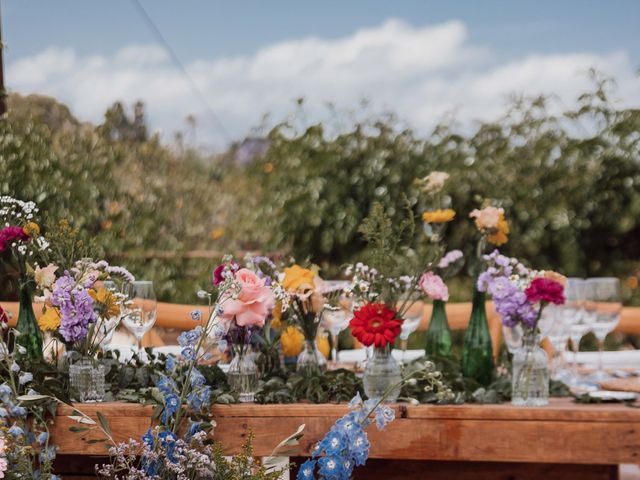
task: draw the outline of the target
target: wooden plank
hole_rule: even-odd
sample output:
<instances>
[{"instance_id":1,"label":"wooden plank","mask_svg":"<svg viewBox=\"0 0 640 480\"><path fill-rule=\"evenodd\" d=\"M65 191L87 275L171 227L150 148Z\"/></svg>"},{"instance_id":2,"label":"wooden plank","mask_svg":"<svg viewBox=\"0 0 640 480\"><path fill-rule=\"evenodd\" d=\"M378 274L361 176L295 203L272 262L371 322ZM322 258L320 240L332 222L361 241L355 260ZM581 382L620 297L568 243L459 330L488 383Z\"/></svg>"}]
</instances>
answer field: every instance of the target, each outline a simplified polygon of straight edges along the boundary
<instances>
[{"instance_id":1,"label":"wooden plank","mask_svg":"<svg viewBox=\"0 0 640 480\"><path fill-rule=\"evenodd\" d=\"M420 406L395 405L397 419L382 433L373 427L368 430L372 446L370 457L384 459L431 460L595 464L640 463L640 410L618 405L578 405L566 399L553 399L549 406L537 408L519 408L504 404L500 405ZM339 417L348 411L347 405L315 405L311 404L269 405L217 405L211 409L217 424L213 437L221 441L229 454L238 452L250 431L255 435L255 452L257 456L269 455L273 447L303 424L307 426L300 445L300 455L306 456ZM82 411L92 416L99 410L107 417L116 441L125 441L131 438L139 439L149 427L152 407L132 404L105 403L78 406ZM98 432L69 433L69 427L78 424L64 416L73 413L70 407L61 407L51 431L55 443L59 445L61 454L101 455L106 451L103 444L86 444L87 440L101 437Z\"/></svg>"}]
</instances>

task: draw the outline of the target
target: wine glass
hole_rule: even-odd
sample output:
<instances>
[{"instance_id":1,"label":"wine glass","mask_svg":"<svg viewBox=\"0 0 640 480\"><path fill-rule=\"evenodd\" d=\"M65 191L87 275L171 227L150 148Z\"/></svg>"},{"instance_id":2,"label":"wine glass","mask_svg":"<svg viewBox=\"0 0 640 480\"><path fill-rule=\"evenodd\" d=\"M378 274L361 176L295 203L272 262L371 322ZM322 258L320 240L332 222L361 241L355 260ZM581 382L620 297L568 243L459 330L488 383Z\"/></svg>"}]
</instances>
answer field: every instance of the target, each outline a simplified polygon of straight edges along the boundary
<instances>
[{"instance_id":1,"label":"wine glass","mask_svg":"<svg viewBox=\"0 0 640 480\"><path fill-rule=\"evenodd\" d=\"M120 313L110 318L102 319L98 327L98 335L100 347L104 350L108 348L113 338L115 332L119 324L123 317L124 301L126 284L122 283L117 283L111 280L102 281L102 286L111 293L116 296L120 309Z\"/></svg>"},{"instance_id":2,"label":"wine glass","mask_svg":"<svg viewBox=\"0 0 640 480\"><path fill-rule=\"evenodd\" d=\"M591 324L593 321L593 316L586 309L586 282L583 278L569 277L564 287L565 302L562 308L562 315L565 322L569 327L569 337L573 354L571 364L574 374L572 383L576 383L579 377L577 357L581 338L591 330Z\"/></svg>"},{"instance_id":3,"label":"wine glass","mask_svg":"<svg viewBox=\"0 0 640 480\"><path fill-rule=\"evenodd\" d=\"M598 369L592 378L595 380L602 380L608 378L603 368L603 358L604 342L607 335L614 330L619 322L622 309L622 304L620 284L619 279L611 277L600 277L596 278L591 278L586 281L588 287L587 291L588 295L586 302L589 310L593 311L594 319L591 328L598 341Z\"/></svg>"},{"instance_id":4,"label":"wine glass","mask_svg":"<svg viewBox=\"0 0 640 480\"><path fill-rule=\"evenodd\" d=\"M146 281L134 281L126 285L126 297L123 320L125 327L133 334L137 341L137 352L139 356L143 350L142 347L142 338L155 324L157 312L157 304L152 281Z\"/></svg>"},{"instance_id":5,"label":"wine glass","mask_svg":"<svg viewBox=\"0 0 640 480\"><path fill-rule=\"evenodd\" d=\"M409 336L417 330L423 317L423 303L415 303L403 316L403 320L401 325L400 342L402 353L401 361L404 363L405 359L406 351L408 347L408 342Z\"/></svg>"},{"instance_id":6,"label":"wine glass","mask_svg":"<svg viewBox=\"0 0 640 480\"><path fill-rule=\"evenodd\" d=\"M522 347L523 343L524 333L522 326L519 324L514 325L516 326L510 327L503 325L502 330L505 343L510 354L514 354L518 349Z\"/></svg>"},{"instance_id":7,"label":"wine glass","mask_svg":"<svg viewBox=\"0 0 640 480\"><path fill-rule=\"evenodd\" d=\"M338 336L342 330L346 329L352 317L351 308L352 304L346 296L343 289L349 284L343 281L326 281L321 291L325 299L321 314L321 321L323 328L329 332L331 336L331 361L335 367L338 361L337 354L337 350Z\"/></svg>"},{"instance_id":8,"label":"wine glass","mask_svg":"<svg viewBox=\"0 0 640 480\"><path fill-rule=\"evenodd\" d=\"M551 361L551 377L555 379L563 381L565 383L571 383L573 375L565 369L564 353L567 347L571 325L573 321L572 317L565 314L564 306L558 305L548 305L545 309L553 319L547 334L547 336L553 348L553 355Z\"/></svg>"}]
</instances>

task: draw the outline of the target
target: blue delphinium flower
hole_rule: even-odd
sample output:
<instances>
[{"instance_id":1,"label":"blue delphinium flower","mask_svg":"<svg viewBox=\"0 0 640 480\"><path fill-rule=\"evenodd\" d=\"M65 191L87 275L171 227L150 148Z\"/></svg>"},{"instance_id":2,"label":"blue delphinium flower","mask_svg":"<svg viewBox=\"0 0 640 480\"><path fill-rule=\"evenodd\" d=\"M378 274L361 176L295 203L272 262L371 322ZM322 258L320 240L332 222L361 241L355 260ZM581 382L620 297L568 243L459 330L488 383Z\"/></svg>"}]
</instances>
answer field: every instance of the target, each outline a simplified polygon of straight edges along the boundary
<instances>
[{"instance_id":1,"label":"blue delphinium flower","mask_svg":"<svg viewBox=\"0 0 640 480\"><path fill-rule=\"evenodd\" d=\"M155 442L152 430L153 429L149 428L142 438L143 442L151 448L154 446Z\"/></svg>"},{"instance_id":2,"label":"blue delphinium flower","mask_svg":"<svg viewBox=\"0 0 640 480\"><path fill-rule=\"evenodd\" d=\"M198 421L190 421L189 426L185 435L185 439L187 442L191 441L191 440L195 434L202 430L202 422Z\"/></svg>"},{"instance_id":3,"label":"blue delphinium flower","mask_svg":"<svg viewBox=\"0 0 640 480\"><path fill-rule=\"evenodd\" d=\"M165 365L168 372L172 372L175 370L176 366L176 361L174 356L172 355L167 355Z\"/></svg>"},{"instance_id":4,"label":"blue delphinium flower","mask_svg":"<svg viewBox=\"0 0 640 480\"><path fill-rule=\"evenodd\" d=\"M362 429L358 434L354 436L350 445L352 457L358 466L364 465L368 458L370 447L370 443L368 439L367 433Z\"/></svg>"},{"instance_id":5,"label":"blue delphinium flower","mask_svg":"<svg viewBox=\"0 0 640 480\"><path fill-rule=\"evenodd\" d=\"M388 423L392 422L395 418L395 411L391 408L387 406L381 406L376 409L375 414L375 419L376 425L379 430L383 430Z\"/></svg>"},{"instance_id":6,"label":"blue delphinium flower","mask_svg":"<svg viewBox=\"0 0 640 480\"><path fill-rule=\"evenodd\" d=\"M46 432L42 432L37 436L36 440L38 443L38 444L42 446L46 444L48 440L49 436L50 435Z\"/></svg>"},{"instance_id":7,"label":"blue delphinium flower","mask_svg":"<svg viewBox=\"0 0 640 480\"><path fill-rule=\"evenodd\" d=\"M197 390L194 390L187 395L187 403L191 409L196 411L200 410L204 407L209 405L210 401L210 395L211 391L209 385Z\"/></svg>"},{"instance_id":8,"label":"blue delphinium flower","mask_svg":"<svg viewBox=\"0 0 640 480\"><path fill-rule=\"evenodd\" d=\"M8 431L13 437L18 437L24 435L24 432L22 428L16 425L11 426Z\"/></svg>"},{"instance_id":9,"label":"blue delphinium flower","mask_svg":"<svg viewBox=\"0 0 640 480\"><path fill-rule=\"evenodd\" d=\"M195 358L195 352L194 348L190 346L185 346L181 351L181 355L185 360L189 361L193 361Z\"/></svg>"},{"instance_id":10,"label":"blue delphinium flower","mask_svg":"<svg viewBox=\"0 0 640 480\"><path fill-rule=\"evenodd\" d=\"M161 417L162 423L166 424L171 417L176 413L180 405L180 399L175 393L170 393L164 397L164 410Z\"/></svg>"},{"instance_id":11,"label":"blue delphinium flower","mask_svg":"<svg viewBox=\"0 0 640 480\"><path fill-rule=\"evenodd\" d=\"M320 443L321 448L328 455L339 455L347 446L344 436L338 431L333 427Z\"/></svg>"},{"instance_id":12,"label":"blue delphinium flower","mask_svg":"<svg viewBox=\"0 0 640 480\"><path fill-rule=\"evenodd\" d=\"M181 333L178 338L179 345L183 347L196 345L196 344L201 336L203 330L201 326L195 327L195 329Z\"/></svg>"},{"instance_id":13,"label":"blue delphinium flower","mask_svg":"<svg viewBox=\"0 0 640 480\"><path fill-rule=\"evenodd\" d=\"M50 462L54 460L56 457L56 447L54 446L48 446L48 447L41 450L39 456L40 456L40 460L42 463L46 462Z\"/></svg>"},{"instance_id":14,"label":"blue delphinium flower","mask_svg":"<svg viewBox=\"0 0 640 480\"><path fill-rule=\"evenodd\" d=\"M158 435L159 443L165 448L167 452L167 456L170 461L175 463L177 460L175 457L175 443L177 439L176 435L170 431L161 431Z\"/></svg>"},{"instance_id":15,"label":"blue delphinium flower","mask_svg":"<svg viewBox=\"0 0 640 480\"><path fill-rule=\"evenodd\" d=\"M165 395L167 395L176 391L177 391L177 387L175 382L172 378L162 375L161 375L156 383L156 387Z\"/></svg>"},{"instance_id":16,"label":"blue delphinium flower","mask_svg":"<svg viewBox=\"0 0 640 480\"><path fill-rule=\"evenodd\" d=\"M205 378L200 372L200 371L195 368L193 368L191 372L191 376L190 380L192 389L193 388L197 388L203 386L206 382Z\"/></svg>"},{"instance_id":17,"label":"blue delphinium flower","mask_svg":"<svg viewBox=\"0 0 640 480\"><path fill-rule=\"evenodd\" d=\"M19 372L20 371L20 367L15 361L11 364L10 369L11 371L15 373Z\"/></svg>"},{"instance_id":18,"label":"blue delphinium flower","mask_svg":"<svg viewBox=\"0 0 640 480\"><path fill-rule=\"evenodd\" d=\"M11 415L14 417L23 417L27 415L27 413L26 409L20 406L14 406L12 407L11 408Z\"/></svg>"},{"instance_id":19,"label":"blue delphinium flower","mask_svg":"<svg viewBox=\"0 0 640 480\"><path fill-rule=\"evenodd\" d=\"M314 472L316 464L315 460L310 459L303 463L300 468L297 475L296 480L315 480Z\"/></svg>"},{"instance_id":20,"label":"blue delphinium flower","mask_svg":"<svg viewBox=\"0 0 640 480\"><path fill-rule=\"evenodd\" d=\"M11 395L12 395L12 391L10 386L5 383L4 383L0 385L0 397L4 400Z\"/></svg>"},{"instance_id":21,"label":"blue delphinium flower","mask_svg":"<svg viewBox=\"0 0 640 480\"><path fill-rule=\"evenodd\" d=\"M33 376L30 372L25 372L20 374L18 380L20 385L24 385L29 382L33 380Z\"/></svg>"},{"instance_id":22,"label":"blue delphinium flower","mask_svg":"<svg viewBox=\"0 0 640 480\"><path fill-rule=\"evenodd\" d=\"M320 475L328 479L342 479L344 473L342 460L340 456L335 456L331 455L329 456L324 456L318 460L319 470Z\"/></svg>"},{"instance_id":23,"label":"blue delphinium flower","mask_svg":"<svg viewBox=\"0 0 640 480\"><path fill-rule=\"evenodd\" d=\"M202 317L202 312L199 310L194 310L190 312L190 316L193 321L201 321Z\"/></svg>"}]
</instances>

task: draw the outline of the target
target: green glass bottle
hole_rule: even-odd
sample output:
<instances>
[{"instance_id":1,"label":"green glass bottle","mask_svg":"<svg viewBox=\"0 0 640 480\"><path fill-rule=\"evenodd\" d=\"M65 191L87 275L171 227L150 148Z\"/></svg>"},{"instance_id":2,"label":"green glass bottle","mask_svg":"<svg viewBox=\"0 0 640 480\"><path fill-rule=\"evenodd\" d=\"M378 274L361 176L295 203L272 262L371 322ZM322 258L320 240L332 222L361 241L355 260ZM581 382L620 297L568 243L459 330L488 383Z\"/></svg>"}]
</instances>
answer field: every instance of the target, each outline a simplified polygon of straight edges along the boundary
<instances>
[{"instance_id":1,"label":"green glass bottle","mask_svg":"<svg viewBox=\"0 0 640 480\"><path fill-rule=\"evenodd\" d=\"M441 300L434 300L431 318L426 334L426 341L425 352L427 356L434 356L445 357L450 355L452 344L451 332L448 323L445 307L445 302Z\"/></svg>"},{"instance_id":2,"label":"green glass bottle","mask_svg":"<svg viewBox=\"0 0 640 480\"><path fill-rule=\"evenodd\" d=\"M25 348L27 352L17 354L19 359L30 360L41 360L43 357L43 346L42 335L35 316L33 308L31 291L28 278L26 277L23 260L20 265L21 269L20 282L19 314L16 329L20 334L15 340L16 347L21 346Z\"/></svg>"},{"instance_id":3,"label":"green glass bottle","mask_svg":"<svg viewBox=\"0 0 640 480\"><path fill-rule=\"evenodd\" d=\"M487 320L485 305L485 293L479 291L474 286L474 291L471 318L466 332L464 336L462 359L462 372L465 377L473 378L482 385L487 386L492 382L494 366L493 359L492 343Z\"/></svg>"}]
</instances>

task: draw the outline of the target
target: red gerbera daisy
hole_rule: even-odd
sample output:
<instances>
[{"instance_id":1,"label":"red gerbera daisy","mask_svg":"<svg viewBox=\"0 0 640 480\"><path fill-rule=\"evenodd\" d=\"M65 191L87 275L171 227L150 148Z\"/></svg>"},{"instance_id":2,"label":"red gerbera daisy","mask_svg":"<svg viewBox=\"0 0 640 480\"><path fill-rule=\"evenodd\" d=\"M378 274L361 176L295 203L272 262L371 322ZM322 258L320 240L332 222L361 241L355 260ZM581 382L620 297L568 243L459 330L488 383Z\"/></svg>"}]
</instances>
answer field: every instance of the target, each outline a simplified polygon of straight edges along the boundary
<instances>
[{"instance_id":1,"label":"red gerbera daisy","mask_svg":"<svg viewBox=\"0 0 640 480\"><path fill-rule=\"evenodd\" d=\"M381 303L369 303L354 312L354 317L350 322L350 326L352 333L360 342L366 346L384 347L388 344L392 344L400 333L402 320L397 319L395 310Z\"/></svg>"}]
</instances>

